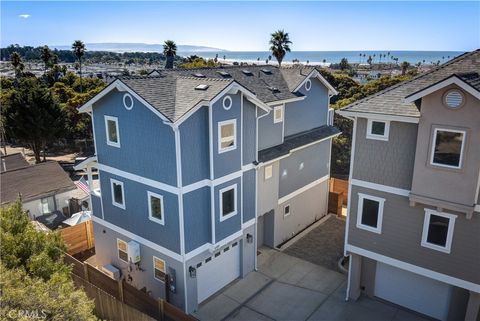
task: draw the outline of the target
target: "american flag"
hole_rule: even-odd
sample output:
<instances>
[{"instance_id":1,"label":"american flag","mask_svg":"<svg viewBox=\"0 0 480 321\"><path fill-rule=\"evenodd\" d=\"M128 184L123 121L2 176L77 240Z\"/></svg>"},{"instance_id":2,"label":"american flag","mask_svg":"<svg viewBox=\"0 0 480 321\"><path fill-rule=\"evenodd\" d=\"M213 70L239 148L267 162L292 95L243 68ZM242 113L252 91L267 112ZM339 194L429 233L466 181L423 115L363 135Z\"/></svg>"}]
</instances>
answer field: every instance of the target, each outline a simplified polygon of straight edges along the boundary
<instances>
[{"instance_id":1,"label":"american flag","mask_svg":"<svg viewBox=\"0 0 480 321\"><path fill-rule=\"evenodd\" d=\"M87 194L89 194L89 190L88 181L86 180L85 179L83 175L80 180L75 182L75 184Z\"/></svg>"}]
</instances>

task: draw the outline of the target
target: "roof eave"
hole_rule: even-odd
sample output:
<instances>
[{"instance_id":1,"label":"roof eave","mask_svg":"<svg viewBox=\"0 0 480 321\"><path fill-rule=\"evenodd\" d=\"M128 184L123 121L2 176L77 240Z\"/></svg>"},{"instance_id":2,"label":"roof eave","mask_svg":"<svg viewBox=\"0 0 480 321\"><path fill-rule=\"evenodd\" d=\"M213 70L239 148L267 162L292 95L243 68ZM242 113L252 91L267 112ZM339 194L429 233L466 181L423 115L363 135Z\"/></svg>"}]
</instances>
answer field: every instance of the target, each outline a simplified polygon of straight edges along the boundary
<instances>
[{"instance_id":1,"label":"roof eave","mask_svg":"<svg viewBox=\"0 0 480 321\"><path fill-rule=\"evenodd\" d=\"M344 110L337 110L336 113L344 117L351 119L356 117L373 119L377 120L394 121L419 124L419 117L414 116L398 115L388 114L374 113L354 111Z\"/></svg>"},{"instance_id":2,"label":"roof eave","mask_svg":"<svg viewBox=\"0 0 480 321\"><path fill-rule=\"evenodd\" d=\"M338 95L338 91L323 77L317 69L313 69L295 88L292 92L295 92L299 90L304 84L307 80L313 77L317 78L320 82L326 86L329 92L330 96Z\"/></svg>"}]
</instances>

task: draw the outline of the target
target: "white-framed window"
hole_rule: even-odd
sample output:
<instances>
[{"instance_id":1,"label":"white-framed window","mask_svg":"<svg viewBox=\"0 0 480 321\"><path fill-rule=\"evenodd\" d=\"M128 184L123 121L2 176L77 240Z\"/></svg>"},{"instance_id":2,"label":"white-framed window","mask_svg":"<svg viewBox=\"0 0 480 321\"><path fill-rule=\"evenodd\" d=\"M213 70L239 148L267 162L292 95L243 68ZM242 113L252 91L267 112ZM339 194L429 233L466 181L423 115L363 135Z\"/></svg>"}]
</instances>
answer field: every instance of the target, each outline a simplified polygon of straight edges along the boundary
<instances>
[{"instance_id":1,"label":"white-framed window","mask_svg":"<svg viewBox=\"0 0 480 321\"><path fill-rule=\"evenodd\" d=\"M273 174L273 165L268 165L264 167L264 180L267 180L271 178Z\"/></svg>"},{"instance_id":2,"label":"white-framed window","mask_svg":"<svg viewBox=\"0 0 480 321\"><path fill-rule=\"evenodd\" d=\"M117 246L118 258L123 261L127 263L128 263L128 243L120 239L117 239Z\"/></svg>"},{"instance_id":3,"label":"white-framed window","mask_svg":"<svg viewBox=\"0 0 480 321\"><path fill-rule=\"evenodd\" d=\"M274 109L274 123L279 123L283 121L284 109L283 105L279 105L281 106L275 106Z\"/></svg>"},{"instance_id":4,"label":"white-framed window","mask_svg":"<svg viewBox=\"0 0 480 321\"><path fill-rule=\"evenodd\" d=\"M305 89L306 91L310 91L312 86L312 83L310 79L308 79L305 83Z\"/></svg>"},{"instance_id":5,"label":"white-framed window","mask_svg":"<svg viewBox=\"0 0 480 321\"><path fill-rule=\"evenodd\" d=\"M225 110L229 110L232 106L233 105L232 98L229 96L225 96L223 99L222 103L223 107Z\"/></svg>"},{"instance_id":6,"label":"white-framed window","mask_svg":"<svg viewBox=\"0 0 480 321\"><path fill-rule=\"evenodd\" d=\"M437 211L430 209L425 209L424 227L423 227L421 244L422 246L443 252L450 253L453 236L455 221L457 217L456 215Z\"/></svg>"},{"instance_id":7,"label":"white-framed window","mask_svg":"<svg viewBox=\"0 0 480 321\"><path fill-rule=\"evenodd\" d=\"M283 216L286 217L290 215L291 213L291 208L290 204L286 204L283 209Z\"/></svg>"},{"instance_id":8,"label":"white-framed window","mask_svg":"<svg viewBox=\"0 0 480 321\"><path fill-rule=\"evenodd\" d=\"M368 119L367 124L367 131L366 138L369 139L388 141L389 135L389 133L390 121Z\"/></svg>"},{"instance_id":9,"label":"white-framed window","mask_svg":"<svg viewBox=\"0 0 480 321\"><path fill-rule=\"evenodd\" d=\"M218 122L218 152L221 153L237 149L236 148L236 119Z\"/></svg>"},{"instance_id":10,"label":"white-framed window","mask_svg":"<svg viewBox=\"0 0 480 321\"><path fill-rule=\"evenodd\" d=\"M109 116L105 115L106 140L108 145L116 147L120 147L120 139L119 132L118 119L117 117Z\"/></svg>"},{"instance_id":11,"label":"white-framed window","mask_svg":"<svg viewBox=\"0 0 480 321\"><path fill-rule=\"evenodd\" d=\"M384 205L385 199L361 193L358 193L357 225L356 223L357 228L363 229L369 231L376 233L381 234L383 215Z\"/></svg>"},{"instance_id":12,"label":"white-framed window","mask_svg":"<svg viewBox=\"0 0 480 321\"><path fill-rule=\"evenodd\" d=\"M462 130L447 129L441 128L435 128L434 130L431 154L430 159L430 164L432 165L456 169L460 169L462 167L464 144L465 146L466 131Z\"/></svg>"},{"instance_id":13,"label":"white-framed window","mask_svg":"<svg viewBox=\"0 0 480 321\"><path fill-rule=\"evenodd\" d=\"M125 209L124 185L123 182L114 179L110 179L111 189L112 204L120 208Z\"/></svg>"},{"instance_id":14,"label":"white-framed window","mask_svg":"<svg viewBox=\"0 0 480 321\"><path fill-rule=\"evenodd\" d=\"M165 282L166 272L166 266L165 261L157 257L153 256L153 260L154 276L155 279L161 281L161 282Z\"/></svg>"},{"instance_id":15,"label":"white-framed window","mask_svg":"<svg viewBox=\"0 0 480 321\"><path fill-rule=\"evenodd\" d=\"M149 219L153 221L163 225L165 224L164 211L164 207L163 196L149 191L147 192L148 200Z\"/></svg>"},{"instance_id":16,"label":"white-framed window","mask_svg":"<svg viewBox=\"0 0 480 321\"><path fill-rule=\"evenodd\" d=\"M219 199L220 221L223 221L237 214L237 184L236 184L223 188L219 190Z\"/></svg>"},{"instance_id":17,"label":"white-framed window","mask_svg":"<svg viewBox=\"0 0 480 321\"><path fill-rule=\"evenodd\" d=\"M55 197L53 196L48 196L50 197L42 198L41 201L41 210L42 214L47 214L51 213L55 211Z\"/></svg>"}]
</instances>

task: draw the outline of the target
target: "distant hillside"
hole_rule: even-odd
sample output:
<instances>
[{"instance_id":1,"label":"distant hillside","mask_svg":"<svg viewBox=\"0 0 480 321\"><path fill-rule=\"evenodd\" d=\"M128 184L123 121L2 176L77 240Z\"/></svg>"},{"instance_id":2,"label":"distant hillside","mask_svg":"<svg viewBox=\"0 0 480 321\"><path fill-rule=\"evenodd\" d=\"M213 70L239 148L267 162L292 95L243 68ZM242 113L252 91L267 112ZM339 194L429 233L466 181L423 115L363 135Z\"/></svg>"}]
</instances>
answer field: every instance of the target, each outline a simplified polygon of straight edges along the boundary
<instances>
[{"instance_id":1,"label":"distant hillside","mask_svg":"<svg viewBox=\"0 0 480 321\"><path fill-rule=\"evenodd\" d=\"M105 51L121 53L126 52L163 52L163 45L161 44L130 43L85 43L86 47L88 51ZM226 51L226 50L210 47L190 45L177 45L177 52L180 53L185 52L192 53L199 52ZM71 50L71 45L55 45L50 48L55 48L61 50Z\"/></svg>"}]
</instances>

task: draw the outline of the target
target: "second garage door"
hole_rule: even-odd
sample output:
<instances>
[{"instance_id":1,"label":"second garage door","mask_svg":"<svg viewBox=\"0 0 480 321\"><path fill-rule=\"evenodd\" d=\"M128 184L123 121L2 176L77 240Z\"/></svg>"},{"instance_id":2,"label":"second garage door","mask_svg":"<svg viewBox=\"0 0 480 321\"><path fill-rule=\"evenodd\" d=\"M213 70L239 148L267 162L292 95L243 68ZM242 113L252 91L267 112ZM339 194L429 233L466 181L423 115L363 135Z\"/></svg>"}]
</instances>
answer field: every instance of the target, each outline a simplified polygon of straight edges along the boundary
<instances>
[{"instance_id":1,"label":"second garage door","mask_svg":"<svg viewBox=\"0 0 480 321\"><path fill-rule=\"evenodd\" d=\"M240 276L240 243L236 242L231 245L221 250L216 252L210 257L203 261L201 266L197 270L197 287L198 303L200 303Z\"/></svg>"},{"instance_id":2,"label":"second garage door","mask_svg":"<svg viewBox=\"0 0 480 321\"><path fill-rule=\"evenodd\" d=\"M385 264L377 262L375 281L375 296L405 307L412 310L440 320L445 320L447 317L451 294L452 287L447 284L404 270Z\"/></svg>"}]
</instances>

